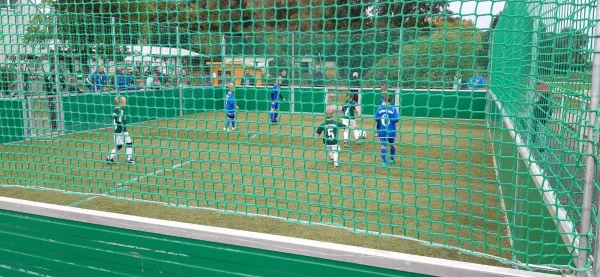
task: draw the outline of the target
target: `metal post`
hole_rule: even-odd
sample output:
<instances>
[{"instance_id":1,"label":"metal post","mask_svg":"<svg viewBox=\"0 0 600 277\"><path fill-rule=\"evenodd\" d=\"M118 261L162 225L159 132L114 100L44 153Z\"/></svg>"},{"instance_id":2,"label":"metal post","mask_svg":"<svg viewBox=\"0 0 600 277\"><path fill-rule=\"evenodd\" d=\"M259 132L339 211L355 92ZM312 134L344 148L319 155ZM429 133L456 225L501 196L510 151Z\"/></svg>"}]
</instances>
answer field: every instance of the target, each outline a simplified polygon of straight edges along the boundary
<instances>
[{"instance_id":1,"label":"metal post","mask_svg":"<svg viewBox=\"0 0 600 277\"><path fill-rule=\"evenodd\" d=\"M586 158L585 167L586 165L584 199L582 214L582 228L581 233L585 235L588 231L591 219L591 207L593 200L595 170L594 157L593 159L594 152L592 139L596 138L593 131L596 125L597 111L599 107L600 97L600 21L596 20L595 24L594 33L593 56L592 85L590 93L591 98L588 116L589 121L588 125L588 138L586 150ZM598 239L600 234L600 228L596 228L596 237L595 254L593 266L593 276L600 277L600 240ZM600 18L600 2L596 1L596 18ZM583 236L580 240L582 246L584 240L587 244L587 237ZM587 251L582 249L582 251L587 255ZM586 228L584 233L583 226L584 224ZM597 218L600 219L600 213Z\"/></svg>"},{"instance_id":2,"label":"metal post","mask_svg":"<svg viewBox=\"0 0 600 277\"><path fill-rule=\"evenodd\" d=\"M56 101L57 119L56 117L58 128L58 132L63 134L64 130L64 114L62 102L62 93L61 89L59 68L58 55L58 27L57 16L56 11L53 16L53 29L54 51L55 81L56 96L55 101Z\"/></svg>"},{"instance_id":3,"label":"metal post","mask_svg":"<svg viewBox=\"0 0 600 277\"><path fill-rule=\"evenodd\" d=\"M291 36L292 34L291 42L292 40L292 65L290 75L290 111L292 114L295 113L294 104L294 69L298 67L295 66L295 35L292 31Z\"/></svg>"},{"instance_id":4,"label":"metal post","mask_svg":"<svg viewBox=\"0 0 600 277\"><path fill-rule=\"evenodd\" d=\"M398 61L398 76L396 92L395 99L395 106L398 107L400 106L400 102L401 84L401 74L402 54L402 42L403 34L402 29L399 29L400 36L399 37Z\"/></svg>"},{"instance_id":5,"label":"metal post","mask_svg":"<svg viewBox=\"0 0 600 277\"><path fill-rule=\"evenodd\" d=\"M116 74L117 71L117 64L116 62L117 58L117 54L116 54L118 47L116 36L116 24L115 17L111 17L111 27L112 43L113 47L112 52L113 57L112 58L114 64L114 68L113 69ZM119 92L118 84L116 79L113 79L114 83L115 89Z\"/></svg>"},{"instance_id":6,"label":"metal post","mask_svg":"<svg viewBox=\"0 0 600 277\"><path fill-rule=\"evenodd\" d=\"M221 47L222 65L221 63L222 74L221 79L222 77L222 83L225 88L227 85L225 81L225 64L226 46L226 42L225 35L222 35L222 39L221 41L222 45Z\"/></svg>"},{"instance_id":7,"label":"metal post","mask_svg":"<svg viewBox=\"0 0 600 277\"><path fill-rule=\"evenodd\" d=\"M531 58L529 80L529 89L525 101L527 109L525 109L525 114L521 114L521 118L531 118L534 112L534 106L536 95L537 86L536 84L537 82L534 77L538 75L537 62L537 55L539 23L539 19L534 16L532 30L533 28L532 39ZM532 133L537 131L535 129L531 130L535 123L531 121L530 126L524 126L521 128L526 128L530 130L526 134L528 144L532 142ZM531 12L533 14L540 14L542 5L541 3L537 3L538 6L533 8Z\"/></svg>"},{"instance_id":8,"label":"metal post","mask_svg":"<svg viewBox=\"0 0 600 277\"><path fill-rule=\"evenodd\" d=\"M176 26L177 43L178 53L176 70L180 70L178 71L181 72L181 47L180 42L181 44L180 35L180 27ZM179 88L179 116L183 116L183 108L184 110L183 103L183 94L182 90L183 84L185 81L185 76L179 76L182 73L176 74L174 74L182 78L181 81L183 82L178 86Z\"/></svg>"},{"instance_id":9,"label":"metal post","mask_svg":"<svg viewBox=\"0 0 600 277\"><path fill-rule=\"evenodd\" d=\"M399 29L399 34L400 32L399 39L398 59L398 73L397 71L398 78L397 83L397 87L398 93L401 89L401 70L402 62L402 44L403 34L402 29ZM399 106L399 104L396 99L396 102Z\"/></svg>"}]
</instances>

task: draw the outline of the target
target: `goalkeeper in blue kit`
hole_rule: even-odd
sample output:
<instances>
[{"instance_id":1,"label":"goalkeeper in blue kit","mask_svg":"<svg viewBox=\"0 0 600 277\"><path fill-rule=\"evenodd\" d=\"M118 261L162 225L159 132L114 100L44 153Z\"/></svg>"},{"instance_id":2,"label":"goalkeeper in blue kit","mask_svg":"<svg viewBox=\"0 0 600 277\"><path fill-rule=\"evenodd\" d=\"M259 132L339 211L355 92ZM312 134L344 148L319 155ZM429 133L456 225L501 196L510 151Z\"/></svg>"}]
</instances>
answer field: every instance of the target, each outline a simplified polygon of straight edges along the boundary
<instances>
[{"instance_id":1,"label":"goalkeeper in blue kit","mask_svg":"<svg viewBox=\"0 0 600 277\"><path fill-rule=\"evenodd\" d=\"M397 129L396 125L399 120L399 115L397 110L390 104L394 101L394 96L388 96L377 110L375 116L377 135L380 139L381 147L382 166L387 166L387 163L394 164L395 160L396 149L394 145L395 143ZM390 157L389 162L387 159L387 149L389 145L390 151Z\"/></svg>"},{"instance_id":2,"label":"goalkeeper in blue kit","mask_svg":"<svg viewBox=\"0 0 600 277\"><path fill-rule=\"evenodd\" d=\"M225 107L226 119L226 125L223 130L228 131L230 131L229 126L231 123L232 127L231 131L233 131L237 129L236 117L236 110L240 108L236 105L236 100L235 98L233 85L231 82L228 86L229 90L226 95Z\"/></svg>"},{"instance_id":3,"label":"goalkeeper in blue kit","mask_svg":"<svg viewBox=\"0 0 600 277\"><path fill-rule=\"evenodd\" d=\"M273 124L278 122L278 118L279 100L281 100L285 101L285 99L281 94L280 92L282 80L280 76L273 86L270 96L271 106L271 110L269 114L270 122Z\"/></svg>"}]
</instances>

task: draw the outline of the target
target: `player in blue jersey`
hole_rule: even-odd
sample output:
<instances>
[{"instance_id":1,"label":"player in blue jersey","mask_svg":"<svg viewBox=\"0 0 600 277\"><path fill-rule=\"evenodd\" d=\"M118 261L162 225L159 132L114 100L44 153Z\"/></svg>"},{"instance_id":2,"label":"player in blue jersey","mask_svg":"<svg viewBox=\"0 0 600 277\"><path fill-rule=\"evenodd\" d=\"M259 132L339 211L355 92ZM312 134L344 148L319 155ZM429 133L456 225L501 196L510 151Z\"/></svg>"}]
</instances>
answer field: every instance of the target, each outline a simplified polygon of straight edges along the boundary
<instances>
[{"instance_id":1,"label":"player in blue jersey","mask_svg":"<svg viewBox=\"0 0 600 277\"><path fill-rule=\"evenodd\" d=\"M380 139L381 144L381 148L382 166L387 166L387 150L388 144L390 147L390 156L389 163L391 164L395 163L394 157L396 153L395 145L394 147L397 129L396 125L399 120L399 116L398 111L390 104L394 101L394 96L388 96L382 105L376 110L375 116L377 135Z\"/></svg>"},{"instance_id":2,"label":"player in blue jersey","mask_svg":"<svg viewBox=\"0 0 600 277\"><path fill-rule=\"evenodd\" d=\"M236 100L234 94L234 86L231 82L228 86L229 90L227 94L226 95L225 107L226 117L226 125L223 130L228 131L230 130L229 127L230 123L232 125L232 129L230 129L233 131L237 129L236 122L236 110L240 108L236 105Z\"/></svg>"},{"instance_id":3,"label":"player in blue jersey","mask_svg":"<svg viewBox=\"0 0 600 277\"><path fill-rule=\"evenodd\" d=\"M274 84L270 95L271 107L271 111L269 115L270 121L273 124L278 122L277 117L278 117L279 101L280 100L286 101L285 100L285 98L281 95L280 91L281 87L282 79L283 78L279 77L275 84Z\"/></svg>"}]
</instances>

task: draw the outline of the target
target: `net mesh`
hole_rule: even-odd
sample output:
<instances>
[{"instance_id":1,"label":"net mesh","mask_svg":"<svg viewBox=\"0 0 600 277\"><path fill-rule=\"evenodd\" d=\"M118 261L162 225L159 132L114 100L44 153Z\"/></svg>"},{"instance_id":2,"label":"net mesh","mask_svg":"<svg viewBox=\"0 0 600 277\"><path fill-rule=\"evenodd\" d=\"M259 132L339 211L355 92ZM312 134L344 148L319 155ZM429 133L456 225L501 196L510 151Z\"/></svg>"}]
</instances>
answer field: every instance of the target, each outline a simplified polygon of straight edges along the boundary
<instances>
[{"instance_id":1,"label":"net mesh","mask_svg":"<svg viewBox=\"0 0 600 277\"><path fill-rule=\"evenodd\" d=\"M585 128L599 129L587 123L586 115L590 110L591 64L595 1L513 1L501 2L387 1L145 1L84 3L58 0L46 3L16 1L0 7L0 93L0 188L13 186L88 194L90 204L99 196L162 203L190 209L209 209L347 229L356 232L418 240L430 246L452 249L531 269L537 266L588 271L591 261L577 261L578 252L593 255L597 195L593 195L592 220L583 222L584 144L592 140L596 159L598 140L585 135ZM378 112L390 104L399 116L388 138L389 116ZM347 126L338 130L324 123L327 107L337 108L331 119ZM349 98L358 104L354 116L340 111Z\"/></svg>"}]
</instances>

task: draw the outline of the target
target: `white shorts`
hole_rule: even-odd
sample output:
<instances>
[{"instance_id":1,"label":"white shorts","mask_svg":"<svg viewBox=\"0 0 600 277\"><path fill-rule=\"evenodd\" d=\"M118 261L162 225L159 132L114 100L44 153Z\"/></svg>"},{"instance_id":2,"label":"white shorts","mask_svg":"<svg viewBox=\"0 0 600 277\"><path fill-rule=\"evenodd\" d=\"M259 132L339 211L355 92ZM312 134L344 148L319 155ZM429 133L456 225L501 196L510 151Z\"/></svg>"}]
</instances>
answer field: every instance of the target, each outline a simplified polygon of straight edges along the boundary
<instances>
[{"instance_id":1,"label":"white shorts","mask_svg":"<svg viewBox=\"0 0 600 277\"><path fill-rule=\"evenodd\" d=\"M115 143L117 145L129 144L132 143L132 140L128 132L123 132L125 133L119 133L114 135Z\"/></svg>"},{"instance_id":2,"label":"white shorts","mask_svg":"<svg viewBox=\"0 0 600 277\"><path fill-rule=\"evenodd\" d=\"M343 124L350 128L356 128L356 120L354 119L346 119L342 118L342 124Z\"/></svg>"},{"instance_id":3,"label":"white shorts","mask_svg":"<svg viewBox=\"0 0 600 277\"><path fill-rule=\"evenodd\" d=\"M339 151L339 146L337 145L326 145L327 151L331 153Z\"/></svg>"}]
</instances>

